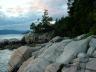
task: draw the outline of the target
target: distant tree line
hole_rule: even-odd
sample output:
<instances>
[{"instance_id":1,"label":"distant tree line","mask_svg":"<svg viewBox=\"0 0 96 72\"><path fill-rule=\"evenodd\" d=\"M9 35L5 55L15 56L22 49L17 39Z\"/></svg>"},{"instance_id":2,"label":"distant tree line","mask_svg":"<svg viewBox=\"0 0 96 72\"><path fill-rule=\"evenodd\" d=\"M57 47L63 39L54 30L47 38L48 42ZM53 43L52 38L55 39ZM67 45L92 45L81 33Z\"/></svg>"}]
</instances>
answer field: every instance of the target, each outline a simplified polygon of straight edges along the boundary
<instances>
[{"instance_id":1,"label":"distant tree line","mask_svg":"<svg viewBox=\"0 0 96 72\"><path fill-rule=\"evenodd\" d=\"M49 22L52 21L52 17L50 17L48 16L48 12L46 9L43 16L42 17L41 23L40 21L39 23L36 27L34 23L32 23L31 28L32 30L33 28L34 32L42 32L53 31L53 29L55 33L54 34L55 36L59 35L57 36L70 36L70 37L74 36L72 37L83 34L87 34L91 35L96 34L96 0L68 0L68 10L69 8L68 14L70 14L66 17L61 17L60 19L56 19L56 23L53 25L51 27Z\"/></svg>"}]
</instances>

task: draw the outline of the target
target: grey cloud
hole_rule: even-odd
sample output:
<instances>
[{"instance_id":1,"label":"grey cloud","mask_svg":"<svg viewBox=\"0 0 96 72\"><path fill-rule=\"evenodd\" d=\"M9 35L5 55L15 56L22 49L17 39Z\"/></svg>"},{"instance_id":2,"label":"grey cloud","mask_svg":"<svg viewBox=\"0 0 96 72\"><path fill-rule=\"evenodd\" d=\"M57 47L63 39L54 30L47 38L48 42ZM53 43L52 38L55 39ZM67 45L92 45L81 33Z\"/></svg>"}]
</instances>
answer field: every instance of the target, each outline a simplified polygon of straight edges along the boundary
<instances>
[{"instance_id":1,"label":"grey cloud","mask_svg":"<svg viewBox=\"0 0 96 72\"><path fill-rule=\"evenodd\" d=\"M42 12L34 11L30 11L29 13L22 17L23 16L20 16L16 18L12 17L8 18L4 15L5 14L0 11L0 29L29 29L29 27L32 21L36 21L35 20L42 17ZM67 0L41 0L41 2L42 2L46 5L47 5L49 12L49 13L54 19L59 17L60 18L62 16L67 16L68 15L67 10Z\"/></svg>"}]
</instances>

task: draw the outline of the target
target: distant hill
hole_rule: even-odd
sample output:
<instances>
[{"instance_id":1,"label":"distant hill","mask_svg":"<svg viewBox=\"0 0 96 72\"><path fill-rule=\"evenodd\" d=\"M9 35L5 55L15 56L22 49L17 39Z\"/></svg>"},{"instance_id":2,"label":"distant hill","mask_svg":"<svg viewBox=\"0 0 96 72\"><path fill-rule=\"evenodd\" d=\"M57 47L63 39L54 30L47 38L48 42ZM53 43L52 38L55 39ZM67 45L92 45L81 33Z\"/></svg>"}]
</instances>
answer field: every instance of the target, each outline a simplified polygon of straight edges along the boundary
<instances>
[{"instance_id":1,"label":"distant hill","mask_svg":"<svg viewBox=\"0 0 96 72\"><path fill-rule=\"evenodd\" d=\"M23 31L19 30L21 31L17 30L0 30L0 35L5 34L25 34L29 32L29 31L30 30L26 31L21 30Z\"/></svg>"}]
</instances>

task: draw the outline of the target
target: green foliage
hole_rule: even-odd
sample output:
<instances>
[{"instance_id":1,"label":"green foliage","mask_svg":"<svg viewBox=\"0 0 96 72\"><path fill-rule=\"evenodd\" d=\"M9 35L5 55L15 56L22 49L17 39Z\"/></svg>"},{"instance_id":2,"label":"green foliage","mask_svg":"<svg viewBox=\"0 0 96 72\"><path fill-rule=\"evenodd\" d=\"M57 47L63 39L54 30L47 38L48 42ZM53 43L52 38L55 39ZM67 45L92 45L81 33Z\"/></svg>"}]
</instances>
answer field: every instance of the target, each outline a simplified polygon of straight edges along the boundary
<instances>
[{"instance_id":1,"label":"green foliage","mask_svg":"<svg viewBox=\"0 0 96 72\"><path fill-rule=\"evenodd\" d=\"M55 25L51 26L50 27L50 22L48 21L52 21L52 18L48 16L48 10L46 10L45 9L44 14L42 17L41 23L40 21L38 25L34 27L34 23L31 28L32 30L33 28L35 32L44 32L42 33L54 30L55 32L55 36L59 35L60 36L68 36L72 37L83 34L87 34L89 35L96 34L96 0L68 0L68 6L69 12L68 10L69 16L65 17L62 17L62 18L58 20L56 18L56 22Z\"/></svg>"},{"instance_id":2,"label":"green foliage","mask_svg":"<svg viewBox=\"0 0 96 72\"><path fill-rule=\"evenodd\" d=\"M91 28L89 33L92 35L96 35L96 25L95 25L92 27Z\"/></svg>"},{"instance_id":3,"label":"green foliage","mask_svg":"<svg viewBox=\"0 0 96 72\"><path fill-rule=\"evenodd\" d=\"M30 29L34 30L33 31L34 33L35 26L36 28L35 23L33 23L30 25Z\"/></svg>"},{"instance_id":4,"label":"green foliage","mask_svg":"<svg viewBox=\"0 0 96 72\"><path fill-rule=\"evenodd\" d=\"M69 17L63 18L65 17L60 18L62 19L56 20L56 22L54 26L55 31L55 35L61 36L65 36L70 35L71 32L70 31L71 26L70 22L70 18Z\"/></svg>"},{"instance_id":5,"label":"green foliage","mask_svg":"<svg viewBox=\"0 0 96 72\"><path fill-rule=\"evenodd\" d=\"M73 23L72 21L71 23L76 26L76 25L79 27L77 27L79 30L80 34L84 33L88 33L90 28L91 27L92 27L96 21L96 19L95 21L96 15L95 18L93 14L96 13L96 11L93 10L96 10L95 6L94 5L95 0L74 0L74 3L73 1L71 8L70 6L69 14L72 19L73 19ZM78 31L78 30L77 29L77 31Z\"/></svg>"},{"instance_id":6,"label":"green foliage","mask_svg":"<svg viewBox=\"0 0 96 72\"><path fill-rule=\"evenodd\" d=\"M49 17L48 12L48 10L45 10L44 13L44 15L43 15L41 20L37 25L34 23L31 24L30 29L34 30L33 31L33 32L38 33L43 33L48 32L53 30L52 26L50 26L50 21L54 20L51 18L53 17Z\"/></svg>"},{"instance_id":7,"label":"green foliage","mask_svg":"<svg viewBox=\"0 0 96 72\"><path fill-rule=\"evenodd\" d=\"M65 17L66 18L63 17L60 19L56 21L55 28L55 35L66 36L74 36L72 37L83 34L85 33L86 35L87 33L93 35L91 34L96 34L96 7L95 3L96 5L96 0L68 0L68 6L69 12L68 10L69 16Z\"/></svg>"}]
</instances>

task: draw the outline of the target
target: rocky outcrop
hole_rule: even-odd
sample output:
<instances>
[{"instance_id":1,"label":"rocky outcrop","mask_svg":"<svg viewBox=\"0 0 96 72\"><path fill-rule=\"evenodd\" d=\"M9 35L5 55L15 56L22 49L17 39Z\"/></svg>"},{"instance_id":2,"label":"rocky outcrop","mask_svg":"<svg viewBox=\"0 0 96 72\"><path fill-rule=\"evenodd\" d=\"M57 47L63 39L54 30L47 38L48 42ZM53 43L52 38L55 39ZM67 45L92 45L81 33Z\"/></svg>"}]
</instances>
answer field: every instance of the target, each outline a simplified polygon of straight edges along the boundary
<instances>
[{"instance_id":1,"label":"rocky outcrop","mask_svg":"<svg viewBox=\"0 0 96 72\"><path fill-rule=\"evenodd\" d=\"M17 46L18 47L24 44L24 42L20 40L13 38L15 39L8 39L0 40L0 49L3 49L7 48L8 49L12 49L13 45L15 47L14 50Z\"/></svg>"},{"instance_id":2,"label":"rocky outcrop","mask_svg":"<svg viewBox=\"0 0 96 72\"><path fill-rule=\"evenodd\" d=\"M8 44L9 41L6 39L2 40L0 40L0 47L2 47L4 45Z\"/></svg>"},{"instance_id":3,"label":"rocky outcrop","mask_svg":"<svg viewBox=\"0 0 96 72\"><path fill-rule=\"evenodd\" d=\"M44 48L43 52L36 58L34 60L32 63L28 64L29 65L25 67L23 71L24 72L28 71L29 72L31 71L32 72L32 71L37 72L44 72L44 71L47 66L48 65L55 62L56 58L58 58L62 52L64 48L64 46L65 46L72 40L68 39L70 40L64 40L59 43L54 43L50 45L46 45ZM22 70L18 71L20 72L21 71L22 72ZM43 48L42 47L42 49L43 49ZM35 63L34 64L34 62L35 62Z\"/></svg>"},{"instance_id":4,"label":"rocky outcrop","mask_svg":"<svg viewBox=\"0 0 96 72\"><path fill-rule=\"evenodd\" d=\"M8 68L9 66L8 70L9 68L8 72L16 72L23 62L26 61L30 56L31 58L32 49L30 47L26 46L23 46L15 50L14 51L10 60L9 64Z\"/></svg>"},{"instance_id":5,"label":"rocky outcrop","mask_svg":"<svg viewBox=\"0 0 96 72\"><path fill-rule=\"evenodd\" d=\"M96 56L95 52L96 54L96 38L92 38L90 42L89 43L89 47L90 47L87 52L88 55L92 57L95 57Z\"/></svg>"},{"instance_id":6,"label":"rocky outcrop","mask_svg":"<svg viewBox=\"0 0 96 72\"><path fill-rule=\"evenodd\" d=\"M20 41L20 40L13 38L15 39L8 39L0 40L0 46L2 44L6 44L4 45L8 44L12 43L12 44L21 42Z\"/></svg>"},{"instance_id":7,"label":"rocky outcrop","mask_svg":"<svg viewBox=\"0 0 96 72\"><path fill-rule=\"evenodd\" d=\"M67 46L66 45L63 52L60 56L56 61L57 62L66 64L70 62L73 58L75 58L78 53L82 52L86 52L88 45L88 44L91 39L91 37L88 37L88 38L78 41L74 41L70 42Z\"/></svg>"},{"instance_id":8,"label":"rocky outcrop","mask_svg":"<svg viewBox=\"0 0 96 72\"><path fill-rule=\"evenodd\" d=\"M83 37L77 38L77 41L76 38L72 39L68 39L67 37L67 39L59 37L54 38L48 42L40 45L39 44L36 46L40 46L38 47L31 48L29 56L28 54L27 53L26 55L27 51L23 55L28 58L27 59L22 61L22 63L17 63L17 65L20 64L19 67L18 71L16 72L96 72L96 67L95 69L96 63L96 55L95 38L92 36L85 38L85 36ZM11 64L12 62L13 61L13 65L14 63L16 64L14 60L15 59L13 55L13 60L11 61L10 59ZM16 58L17 60L17 62L21 62L21 60ZM31 57L30 55L31 53ZM14 68L15 70L15 67Z\"/></svg>"},{"instance_id":9,"label":"rocky outcrop","mask_svg":"<svg viewBox=\"0 0 96 72\"><path fill-rule=\"evenodd\" d=\"M43 34L33 33L29 32L31 33L26 34L22 39L24 41L29 44L30 43L43 43L47 42L52 39L54 32L48 32Z\"/></svg>"},{"instance_id":10,"label":"rocky outcrop","mask_svg":"<svg viewBox=\"0 0 96 72\"><path fill-rule=\"evenodd\" d=\"M32 57L30 58L22 64L18 71L16 72L24 72L25 69L28 65L33 63L34 62L34 58Z\"/></svg>"},{"instance_id":11,"label":"rocky outcrop","mask_svg":"<svg viewBox=\"0 0 96 72\"><path fill-rule=\"evenodd\" d=\"M90 47L96 48L96 38L92 38L89 44Z\"/></svg>"}]
</instances>

